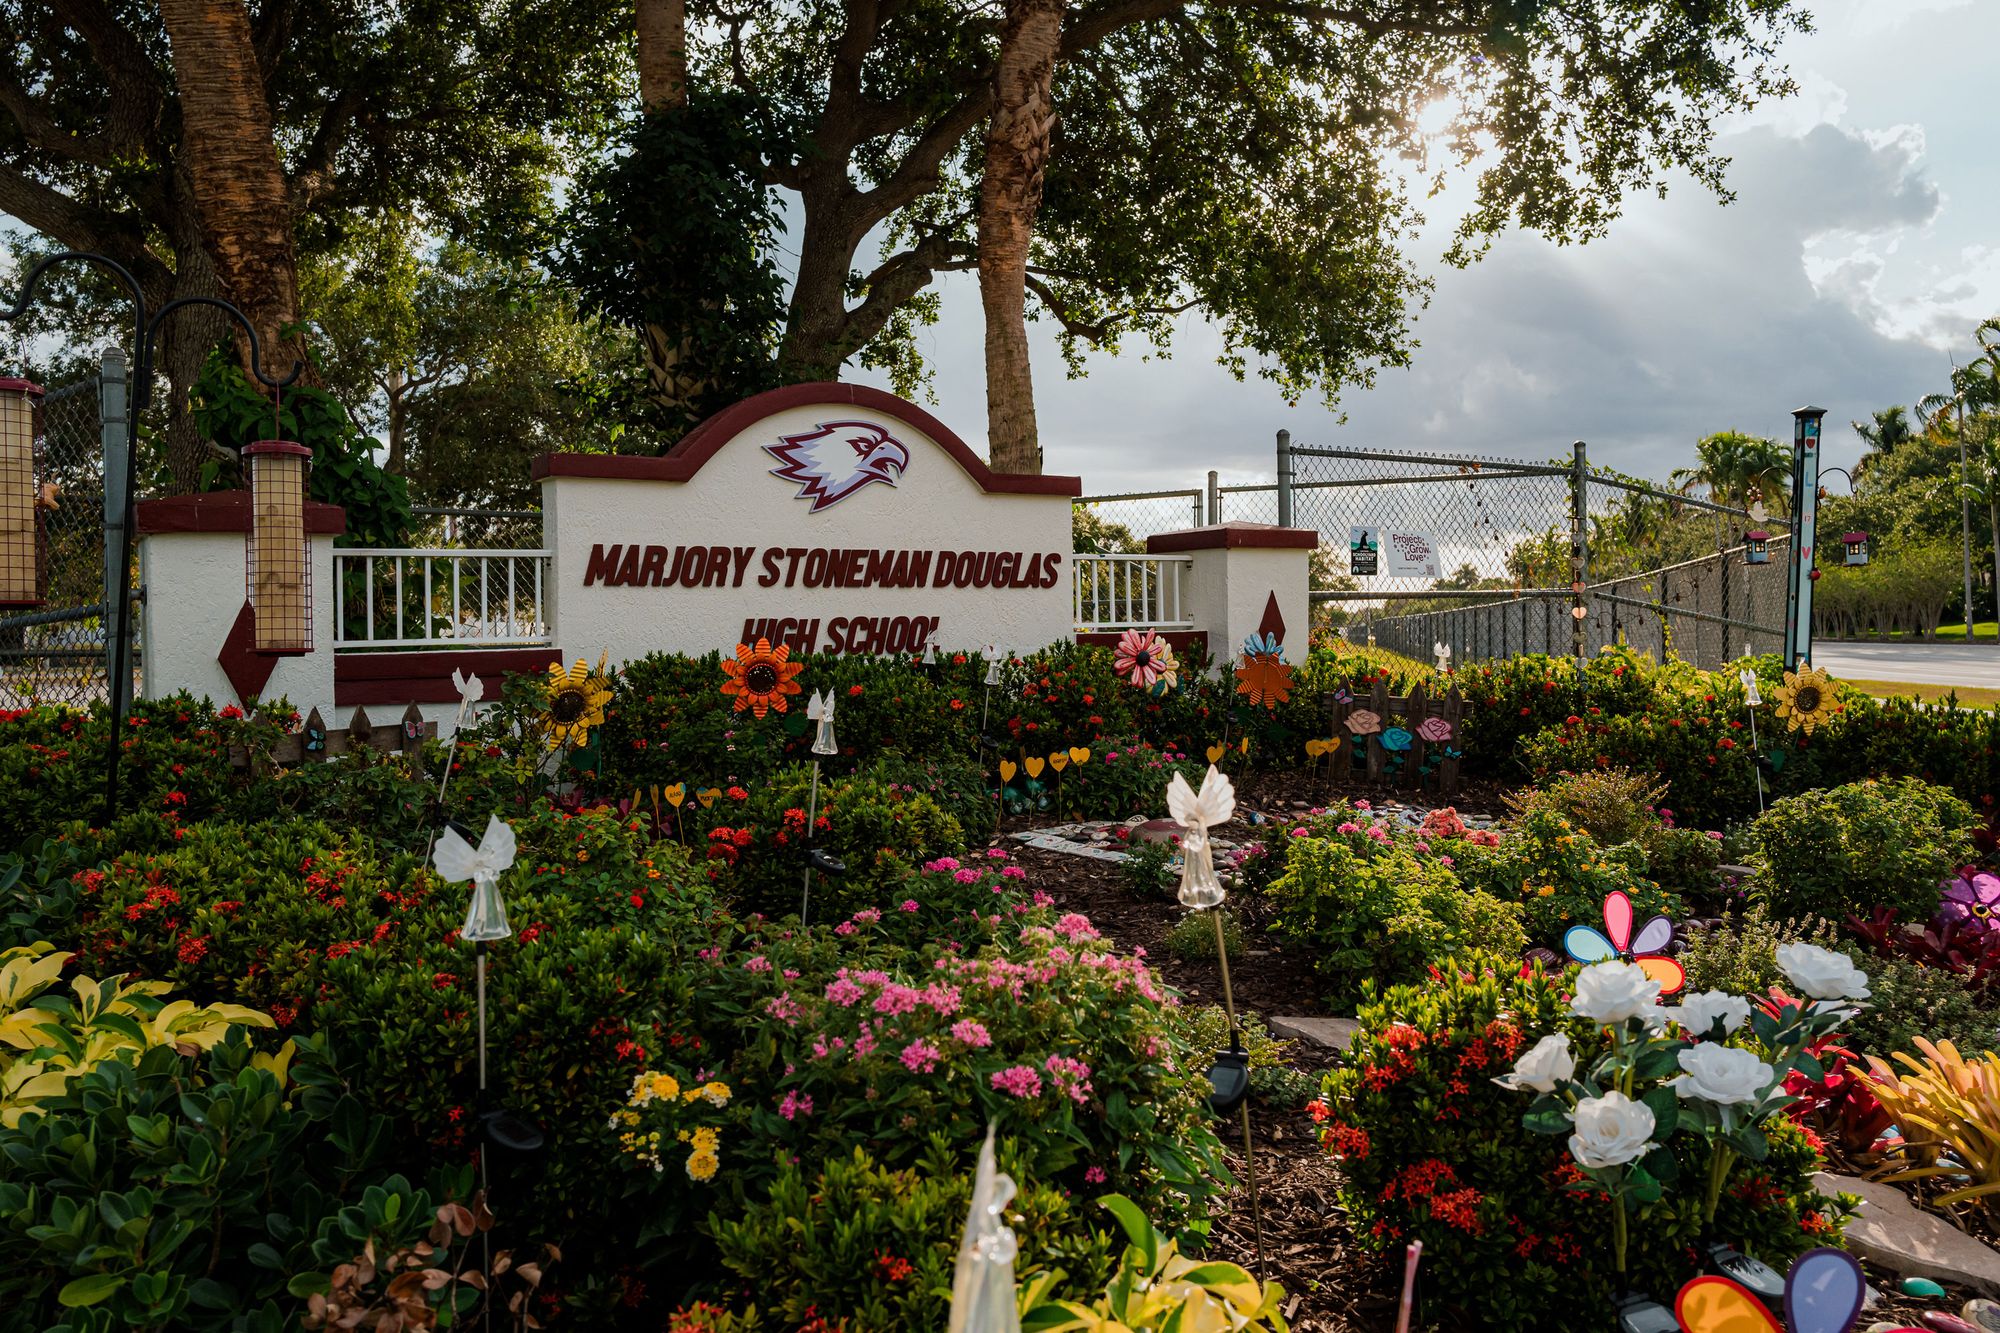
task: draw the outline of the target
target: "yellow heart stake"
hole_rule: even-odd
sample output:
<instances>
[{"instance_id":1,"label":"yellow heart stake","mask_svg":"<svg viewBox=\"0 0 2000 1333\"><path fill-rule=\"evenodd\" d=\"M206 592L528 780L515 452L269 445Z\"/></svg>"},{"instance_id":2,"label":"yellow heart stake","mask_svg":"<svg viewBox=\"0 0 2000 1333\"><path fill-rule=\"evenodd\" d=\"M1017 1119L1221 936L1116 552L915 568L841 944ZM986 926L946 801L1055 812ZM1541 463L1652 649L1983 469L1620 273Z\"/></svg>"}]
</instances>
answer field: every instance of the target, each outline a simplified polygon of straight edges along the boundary
<instances>
[{"instance_id":1,"label":"yellow heart stake","mask_svg":"<svg viewBox=\"0 0 2000 1333\"><path fill-rule=\"evenodd\" d=\"M999 761L998 768L999 774L1003 784L1010 783L1018 771L1018 765L1013 761L1004 759Z\"/></svg>"},{"instance_id":2,"label":"yellow heart stake","mask_svg":"<svg viewBox=\"0 0 2000 1333\"><path fill-rule=\"evenodd\" d=\"M1069 751L1069 757L1072 762L1079 765L1086 763L1091 758L1092 752L1089 747L1071 747Z\"/></svg>"},{"instance_id":3,"label":"yellow heart stake","mask_svg":"<svg viewBox=\"0 0 2000 1333\"><path fill-rule=\"evenodd\" d=\"M703 808L710 808L721 795L720 789L715 788L699 789L695 794Z\"/></svg>"},{"instance_id":4,"label":"yellow heart stake","mask_svg":"<svg viewBox=\"0 0 2000 1333\"><path fill-rule=\"evenodd\" d=\"M682 806L686 798L686 789L684 784L676 783L664 788L664 795L669 804L677 809Z\"/></svg>"},{"instance_id":5,"label":"yellow heart stake","mask_svg":"<svg viewBox=\"0 0 2000 1333\"><path fill-rule=\"evenodd\" d=\"M1048 756L1048 762L1051 768L1059 773L1069 764L1069 756L1064 751L1055 751Z\"/></svg>"},{"instance_id":6,"label":"yellow heart stake","mask_svg":"<svg viewBox=\"0 0 2000 1333\"><path fill-rule=\"evenodd\" d=\"M1305 742L1305 751L1309 757L1317 758L1322 756L1325 752L1325 743L1317 739L1310 739Z\"/></svg>"},{"instance_id":7,"label":"yellow heart stake","mask_svg":"<svg viewBox=\"0 0 2000 1333\"><path fill-rule=\"evenodd\" d=\"M1239 747L1240 751L1247 755L1250 745L1250 738L1246 735L1241 741Z\"/></svg>"},{"instance_id":8,"label":"yellow heart stake","mask_svg":"<svg viewBox=\"0 0 2000 1333\"><path fill-rule=\"evenodd\" d=\"M1023 760L1026 773L1030 779L1039 777L1044 767L1044 760L1037 757L1028 757Z\"/></svg>"},{"instance_id":9,"label":"yellow heart stake","mask_svg":"<svg viewBox=\"0 0 2000 1333\"><path fill-rule=\"evenodd\" d=\"M1227 751L1226 745L1219 743L1207 747L1206 754L1210 763L1217 763Z\"/></svg>"}]
</instances>

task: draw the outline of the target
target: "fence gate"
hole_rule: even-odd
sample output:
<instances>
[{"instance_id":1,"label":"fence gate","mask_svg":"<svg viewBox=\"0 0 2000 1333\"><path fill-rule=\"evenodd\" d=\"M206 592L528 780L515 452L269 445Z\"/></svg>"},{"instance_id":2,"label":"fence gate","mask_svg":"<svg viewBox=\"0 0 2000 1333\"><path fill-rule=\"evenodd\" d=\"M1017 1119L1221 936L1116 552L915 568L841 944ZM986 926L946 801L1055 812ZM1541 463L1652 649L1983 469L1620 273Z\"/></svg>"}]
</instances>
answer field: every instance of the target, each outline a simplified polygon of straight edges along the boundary
<instances>
[{"instance_id":1,"label":"fence gate","mask_svg":"<svg viewBox=\"0 0 2000 1333\"><path fill-rule=\"evenodd\" d=\"M107 608L116 601L114 561L122 515L122 493L106 498L105 460L117 458L122 477L128 385L124 354L105 352L98 373L46 392L35 414L35 471L44 556L43 600L39 606L0 611L0 708L59 703L83 707L108 697Z\"/></svg>"},{"instance_id":2,"label":"fence gate","mask_svg":"<svg viewBox=\"0 0 2000 1333\"><path fill-rule=\"evenodd\" d=\"M1574 444L1571 460L1545 463L1392 450L1297 447L1280 438L1278 513L1321 534L1312 595L1315 606L1331 606L1345 635L1427 661L1442 644L1456 663L1530 653L1573 656L1621 643L1660 659L1670 654L1711 669L1746 653L1781 649L1786 576L1782 559L1750 564L1742 535L1755 527L1782 529L1780 522L1590 468L1584 444ZM1430 557L1426 567L1408 561L1418 546Z\"/></svg>"}]
</instances>

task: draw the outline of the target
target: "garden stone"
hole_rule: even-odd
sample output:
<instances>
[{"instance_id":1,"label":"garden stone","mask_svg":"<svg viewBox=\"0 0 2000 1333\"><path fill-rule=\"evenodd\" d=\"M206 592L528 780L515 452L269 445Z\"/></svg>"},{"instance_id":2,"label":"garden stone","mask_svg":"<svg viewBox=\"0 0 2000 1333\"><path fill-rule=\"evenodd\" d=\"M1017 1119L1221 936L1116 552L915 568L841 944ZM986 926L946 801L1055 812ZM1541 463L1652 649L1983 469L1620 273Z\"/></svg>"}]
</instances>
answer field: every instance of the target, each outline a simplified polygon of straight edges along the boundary
<instances>
[{"instance_id":1,"label":"garden stone","mask_svg":"<svg viewBox=\"0 0 2000 1333\"><path fill-rule=\"evenodd\" d=\"M1983 1333L2000 1333L2000 1303L1982 1298L1975 1298L1962 1307L1960 1314L1965 1321Z\"/></svg>"},{"instance_id":2,"label":"garden stone","mask_svg":"<svg viewBox=\"0 0 2000 1333\"><path fill-rule=\"evenodd\" d=\"M1846 1231L1846 1244L1858 1257L1904 1275L1968 1285L1989 1293L2000 1293L2000 1253L1936 1217L1917 1210L1896 1186L1820 1171L1813 1180L1820 1193L1830 1195L1844 1192L1862 1196L1863 1207Z\"/></svg>"},{"instance_id":3,"label":"garden stone","mask_svg":"<svg viewBox=\"0 0 2000 1333\"><path fill-rule=\"evenodd\" d=\"M1977 1328L1957 1316L1941 1311L1924 1311L1919 1318L1924 1326L1939 1333L1980 1333Z\"/></svg>"},{"instance_id":4,"label":"garden stone","mask_svg":"<svg viewBox=\"0 0 2000 1333\"><path fill-rule=\"evenodd\" d=\"M1302 1016L1298 1017L1278 1017L1268 1020L1268 1028L1274 1036L1307 1041L1337 1052L1345 1052L1352 1037L1362 1026L1357 1020L1343 1017Z\"/></svg>"},{"instance_id":5,"label":"garden stone","mask_svg":"<svg viewBox=\"0 0 2000 1333\"><path fill-rule=\"evenodd\" d=\"M1185 831L1180 822L1170 819L1150 819L1136 826L1135 835L1140 841L1159 843L1170 842Z\"/></svg>"}]
</instances>

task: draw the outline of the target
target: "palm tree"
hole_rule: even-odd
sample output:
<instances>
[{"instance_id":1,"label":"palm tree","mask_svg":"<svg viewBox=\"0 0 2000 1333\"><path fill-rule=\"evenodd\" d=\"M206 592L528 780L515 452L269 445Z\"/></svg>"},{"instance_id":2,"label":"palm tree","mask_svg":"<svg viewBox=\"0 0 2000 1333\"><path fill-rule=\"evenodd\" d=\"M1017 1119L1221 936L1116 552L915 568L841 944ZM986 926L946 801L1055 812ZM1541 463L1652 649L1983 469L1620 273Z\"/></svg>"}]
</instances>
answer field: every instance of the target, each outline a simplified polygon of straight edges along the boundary
<instances>
[{"instance_id":1,"label":"palm tree","mask_svg":"<svg viewBox=\"0 0 2000 1333\"><path fill-rule=\"evenodd\" d=\"M1896 448L1917 437L1904 406L1898 405L1873 411L1872 422L1851 421L1851 425L1867 447L1867 451L1851 470L1857 483L1874 464L1892 454Z\"/></svg>"},{"instance_id":2,"label":"palm tree","mask_svg":"<svg viewBox=\"0 0 2000 1333\"><path fill-rule=\"evenodd\" d=\"M1690 494L1698 487L1705 488L1712 502L1747 508L1753 497L1775 502L1774 509L1788 508L1787 488L1791 469L1790 450L1771 439L1731 430L1708 435L1695 443L1698 460L1696 467L1675 469L1669 479L1682 494Z\"/></svg>"},{"instance_id":3,"label":"palm tree","mask_svg":"<svg viewBox=\"0 0 2000 1333\"><path fill-rule=\"evenodd\" d=\"M1978 448L1978 441L1991 436L2000 413L2000 319L1990 319L1981 323L1975 334L1981 346L1981 355L1966 366L1952 369L1950 392L1928 395L1917 404L1917 410L1931 430L1941 438L1957 440L1961 467L1960 477L1963 563L1963 591L1968 644L1972 641L1973 608L1970 539L1970 503L1978 489L1973 481L1968 446ZM2000 549L1996 554L1996 578L2000 580ZM2000 521L1996 521L1996 536L2000 536Z\"/></svg>"}]
</instances>

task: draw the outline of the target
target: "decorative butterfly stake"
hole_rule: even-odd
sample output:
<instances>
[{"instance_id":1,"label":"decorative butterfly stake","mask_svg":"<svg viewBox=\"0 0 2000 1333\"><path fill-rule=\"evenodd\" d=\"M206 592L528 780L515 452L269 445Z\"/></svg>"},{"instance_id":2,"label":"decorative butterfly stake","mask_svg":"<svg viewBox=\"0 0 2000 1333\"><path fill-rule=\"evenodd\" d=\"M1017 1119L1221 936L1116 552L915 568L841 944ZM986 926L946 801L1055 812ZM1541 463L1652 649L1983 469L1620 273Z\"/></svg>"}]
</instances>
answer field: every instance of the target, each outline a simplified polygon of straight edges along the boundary
<instances>
[{"instance_id":1,"label":"decorative butterfly stake","mask_svg":"<svg viewBox=\"0 0 2000 1333\"><path fill-rule=\"evenodd\" d=\"M1221 911L1227 892L1214 871L1210 828L1229 822L1236 810L1236 797L1231 780L1211 763L1198 792L1177 772L1167 788L1168 812L1181 826L1182 877L1177 899L1185 908L1210 912L1214 924L1219 965L1230 1032L1230 1049L1219 1053L1211 1074L1211 1107L1224 1113L1240 1105L1258 1268L1262 1269L1261 1213L1258 1201L1248 1107L1248 1059L1234 1009Z\"/></svg>"},{"instance_id":2,"label":"decorative butterfly stake","mask_svg":"<svg viewBox=\"0 0 2000 1333\"><path fill-rule=\"evenodd\" d=\"M1675 994L1685 986L1686 975L1681 963L1662 954L1673 939L1673 925L1665 915L1657 915L1645 922L1636 935L1631 934L1634 914L1630 898L1621 890L1613 890L1605 899L1602 910L1604 930L1580 924L1571 926L1564 934L1563 945L1571 959L1585 966L1613 959L1635 962L1649 977L1660 983L1662 995Z\"/></svg>"},{"instance_id":3,"label":"decorative butterfly stake","mask_svg":"<svg viewBox=\"0 0 2000 1333\"><path fill-rule=\"evenodd\" d=\"M1848 1333L1860 1315L1867 1292L1860 1265L1843 1250L1820 1246L1795 1259L1786 1278L1783 1324L1745 1288L1722 1276L1704 1275L1691 1280L1681 1288L1676 1303L1675 1315L1684 1333ZM1892 1333L1924 1333L1901 1325Z\"/></svg>"}]
</instances>

